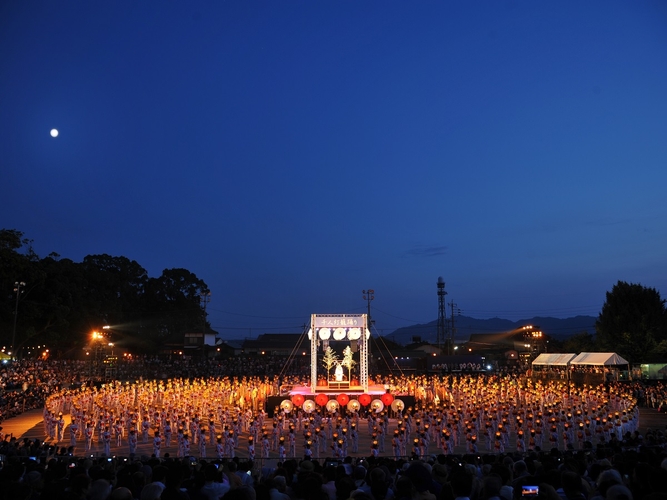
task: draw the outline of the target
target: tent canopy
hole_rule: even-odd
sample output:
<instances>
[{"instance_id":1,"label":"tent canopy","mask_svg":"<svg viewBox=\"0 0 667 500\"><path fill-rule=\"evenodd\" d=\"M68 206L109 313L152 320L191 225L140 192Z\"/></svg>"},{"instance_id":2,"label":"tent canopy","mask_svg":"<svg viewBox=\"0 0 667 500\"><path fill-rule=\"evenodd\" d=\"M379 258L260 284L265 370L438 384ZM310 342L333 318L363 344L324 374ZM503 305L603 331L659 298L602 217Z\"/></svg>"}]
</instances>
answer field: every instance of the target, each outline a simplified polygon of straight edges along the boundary
<instances>
[{"instance_id":1,"label":"tent canopy","mask_svg":"<svg viewBox=\"0 0 667 500\"><path fill-rule=\"evenodd\" d=\"M616 353L611 353L591 352L589 353L581 353L577 356L571 362L572 365L587 365L610 366L627 365L630 363Z\"/></svg>"},{"instance_id":2,"label":"tent canopy","mask_svg":"<svg viewBox=\"0 0 667 500\"><path fill-rule=\"evenodd\" d=\"M572 359L576 357L576 354L572 353L541 353L532 363L533 366L566 366L570 363Z\"/></svg>"}]
</instances>

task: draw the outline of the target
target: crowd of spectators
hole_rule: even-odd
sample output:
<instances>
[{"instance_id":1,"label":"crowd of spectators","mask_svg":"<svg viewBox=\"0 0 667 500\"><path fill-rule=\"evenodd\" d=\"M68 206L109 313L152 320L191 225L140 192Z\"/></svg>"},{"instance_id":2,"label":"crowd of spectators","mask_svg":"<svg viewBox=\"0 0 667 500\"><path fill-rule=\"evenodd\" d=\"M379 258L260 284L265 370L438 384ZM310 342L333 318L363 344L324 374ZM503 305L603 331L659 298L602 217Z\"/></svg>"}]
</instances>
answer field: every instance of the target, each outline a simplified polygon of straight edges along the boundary
<instances>
[{"instance_id":1,"label":"crowd of spectators","mask_svg":"<svg viewBox=\"0 0 667 500\"><path fill-rule=\"evenodd\" d=\"M15 448L20 454L5 457L0 476L0 500L168 500L172 499L197 500L348 500L519 500L528 497L546 500L667 500L667 456L661 447L641 446L628 450L600 447L596 450L533 452L521 454L435 455L412 461L383 458L307 460L290 459L257 469L251 463L236 459L209 461L205 460L144 457L134 460L119 457L98 459L87 458L75 459L66 456L32 459L24 453L36 453L28 441ZM647 435L643 441L656 441Z\"/></svg>"},{"instance_id":2,"label":"crowd of spectators","mask_svg":"<svg viewBox=\"0 0 667 500\"><path fill-rule=\"evenodd\" d=\"M659 409L664 412L667 405L667 386L661 383L653 385L641 384L634 383L635 391L635 396L638 402L642 405L650 408Z\"/></svg>"},{"instance_id":3,"label":"crowd of spectators","mask_svg":"<svg viewBox=\"0 0 667 500\"><path fill-rule=\"evenodd\" d=\"M80 382L80 377L86 373L83 369L87 366L84 362L67 360L39 360L25 360L13 362L3 362L0 366L0 421L20 414L25 411L43 407L46 397L50 394L64 386L69 386Z\"/></svg>"},{"instance_id":4,"label":"crowd of spectators","mask_svg":"<svg viewBox=\"0 0 667 500\"><path fill-rule=\"evenodd\" d=\"M130 358L122 358L112 363L96 363L92 361L42 359L30 359L0 363L0 421L20 414L25 411L43 407L46 397L60 388L77 387L83 384L99 384L112 378L123 381L148 380L165 380L169 378L198 378L230 376L269 376L274 380L282 371L284 376L306 373L307 369L297 364L287 370L283 370L284 358L273 356L265 356L261 358L237 356L222 360L215 359L205 360L180 356L164 357L137 356Z\"/></svg>"}]
</instances>

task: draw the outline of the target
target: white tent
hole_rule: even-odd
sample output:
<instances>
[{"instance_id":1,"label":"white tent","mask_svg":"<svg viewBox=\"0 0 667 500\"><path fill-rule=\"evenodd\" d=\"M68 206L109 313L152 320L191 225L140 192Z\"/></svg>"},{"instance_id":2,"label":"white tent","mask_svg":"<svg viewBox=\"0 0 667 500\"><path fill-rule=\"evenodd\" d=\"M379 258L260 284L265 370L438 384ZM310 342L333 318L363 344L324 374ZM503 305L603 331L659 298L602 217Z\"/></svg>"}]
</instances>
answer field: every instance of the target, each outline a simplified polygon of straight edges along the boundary
<instances>
[{"instance_id":1,"label":"white tent","mask_svg":"<svg viewBox=\"0 0 667 500\"><path fill-rule=\"evenodd\" d=\"M570 364L573 365L584 365L607 366L612 366L627 365L630 363L616 353L610 353L592 352L590 353L581 353L572 360Z\"/></svg>"},{"instance_id":2,"label":"white tent","mask_svg":"<svg viewBox=\"0 0 667 500\"><path fill-rule=\"evenodd\" d=\"M532 366L544 366L549 367L553 366L566 367L577 355L573 353L542 353L532 362Z\"/></svg>"}]
</instances>

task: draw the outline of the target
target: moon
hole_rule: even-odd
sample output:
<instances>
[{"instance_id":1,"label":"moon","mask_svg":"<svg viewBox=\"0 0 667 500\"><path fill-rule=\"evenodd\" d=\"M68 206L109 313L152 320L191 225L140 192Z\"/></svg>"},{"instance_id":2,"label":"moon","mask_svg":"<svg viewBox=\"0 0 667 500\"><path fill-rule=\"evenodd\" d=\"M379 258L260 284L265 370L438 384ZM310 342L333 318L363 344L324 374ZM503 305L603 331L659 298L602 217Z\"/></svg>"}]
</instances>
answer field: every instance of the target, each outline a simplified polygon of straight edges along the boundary
<instances>
[{"instance_id":1,"label":"moon","mask_svg":"<svg viewBox=\"0 0 667 500\"><path fill-rule=\"evenodd\" d=\"M55 138L56 137L57 137L59 133L57 129L56 130L55 128L50 131L50 135Z\"/></svg>"}]
</instances>

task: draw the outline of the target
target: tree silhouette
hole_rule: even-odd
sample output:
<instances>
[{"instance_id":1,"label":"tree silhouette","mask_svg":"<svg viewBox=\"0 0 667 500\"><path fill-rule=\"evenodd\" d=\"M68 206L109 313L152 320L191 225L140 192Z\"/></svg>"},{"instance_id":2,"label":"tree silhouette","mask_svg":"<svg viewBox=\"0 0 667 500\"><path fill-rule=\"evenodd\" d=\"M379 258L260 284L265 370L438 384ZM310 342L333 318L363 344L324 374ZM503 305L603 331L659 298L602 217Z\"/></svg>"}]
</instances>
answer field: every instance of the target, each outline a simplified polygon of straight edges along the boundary
<instances>
[{"instance_id":1,"label":"tree silhouette","mask_svg":"<svg viewBox=\"0 0 667 500\"><path fill-rule=\"evenodd\" d=\"M123 326L114 330L118 346L153 354L166 343L182 342L186 332L202 331L202 326L209 327L200 304L200 296L209 292L207 285L187 269L165 269L159 277L151 278L139 263L126 257L103 254L86 256L80 264L52 252L42 259L32 250L32 241L16 230L0 229L0 308L0 342L7 345L12 337L16 297L12 292L15 282L25 282L27 286L19 301L16 329L16 347L47 343L52 355L70 357L83 354L83 346L89 342L91 332L106 324Z\"/></svg>"},{"instance_id":2,"label":"tree silhouette","mask_svg":"<svg viewBox=\"0 0 667 500\"><path fill-rule=\"evenodd\" d=\"M599 348L604 351L617 352L631 362L647 362L658 356L661 350L657 347L667 339L667 314L665 308L665 302L656 289L645 287L639 284L633 284L620 281L606 295L606 300L596 323L597 341Z\"/></svg>"}]
</instances>

